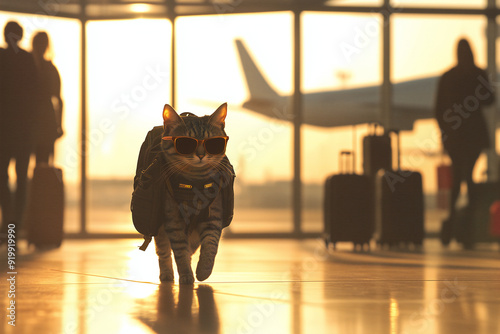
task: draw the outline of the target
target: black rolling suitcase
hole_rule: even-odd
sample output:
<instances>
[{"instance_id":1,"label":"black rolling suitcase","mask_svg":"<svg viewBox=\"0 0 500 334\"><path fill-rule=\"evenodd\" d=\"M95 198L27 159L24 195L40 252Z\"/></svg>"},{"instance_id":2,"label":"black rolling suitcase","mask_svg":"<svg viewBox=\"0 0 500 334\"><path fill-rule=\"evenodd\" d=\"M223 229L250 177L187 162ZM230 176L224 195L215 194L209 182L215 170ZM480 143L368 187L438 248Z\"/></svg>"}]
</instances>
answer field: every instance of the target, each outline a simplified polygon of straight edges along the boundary
<instances>
[{"instance_id":1,"label":"black rolling suitcase","mask_svg":"<svg viewBox=\"0 0 500 334\"><path fill-rule=\"evenodd\" d=\"M32 178L26 216L27 240L29 244L33 244L38 248L59 247L63 239L64 197L64 189L61 169L47 165L45 166L37 166L34 170L33 178Z\"/></svg>"},{"instance_id":2,"label":"black rolling suitcase","mask_svg":"<svg viewBox=\"0 0 500 334\"><path fill-rule=\"evenodd\" d=\"M376 183L375 206L376 218L375 239L379 245L397 245L401 243L412 244L418 246L422 245L424 234L424 203L422 181L422 177L420 173L416 171L406 170L400 170L400 163L399 134L397 134L398 138L398 170L382 170L378 172Z\"/></svg>"},{"instance_id":3,"label":"black rolling suitcase","mask_svg":"<svg viewBox=\"0 0 500 334\"><path fill-rule=\"evenodd\" d=\"M388 170L392 168L392 154L391 139L388 134L377 134L377 126L374 125L373 133L363 138L363 166L364 174L375 177L379 169L384 169Z\"/></svg>"},{"instance_id":4,"label":"black rolling suitcase","mask_svg":"<svg viewBox=\"0 0 500 334\"><path fill-rule=\"evenodd\" d=\"M369 249L369 243L373 234L374 225L373 212L373 195L371 181L369 177L365 175L354 174L354 165L352 174L344 173L338 174L328 177L325 183L324 196L324 235L326 246L331 242L335 250L337 242L345 241L354 243L354 246L368 244ZM353 160L353 153L346 151L341 152L340 162L347 161L350 156ZM345 165L341 170L346 171Z\"/></svg>"}]
</instances>

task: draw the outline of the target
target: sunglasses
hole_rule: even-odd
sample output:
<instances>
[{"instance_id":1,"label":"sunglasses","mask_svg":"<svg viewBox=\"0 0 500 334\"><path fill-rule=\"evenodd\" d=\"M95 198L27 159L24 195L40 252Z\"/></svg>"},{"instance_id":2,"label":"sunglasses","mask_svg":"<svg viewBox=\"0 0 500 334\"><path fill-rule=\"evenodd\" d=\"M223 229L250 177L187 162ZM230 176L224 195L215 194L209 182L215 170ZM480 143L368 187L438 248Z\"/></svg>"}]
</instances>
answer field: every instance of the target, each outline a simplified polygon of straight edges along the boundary
<instances>
[{"instance_id":1,"label":"sunglasses","mask_svg":"<svg viewBox=\"0 0 500 334\"><path fill-rule=\"evenodd\" d=\"M206 152L211 155L219 155L224 154L229 137L227 136L210 137L210 138L199 140L195 138L184 136L166 136L161 138L164 140L169 140L173 141L175 148L178 154L184 155L188 155L194 153L197 149L201 142L204 147Z\"/></svg>"}]
</instances>

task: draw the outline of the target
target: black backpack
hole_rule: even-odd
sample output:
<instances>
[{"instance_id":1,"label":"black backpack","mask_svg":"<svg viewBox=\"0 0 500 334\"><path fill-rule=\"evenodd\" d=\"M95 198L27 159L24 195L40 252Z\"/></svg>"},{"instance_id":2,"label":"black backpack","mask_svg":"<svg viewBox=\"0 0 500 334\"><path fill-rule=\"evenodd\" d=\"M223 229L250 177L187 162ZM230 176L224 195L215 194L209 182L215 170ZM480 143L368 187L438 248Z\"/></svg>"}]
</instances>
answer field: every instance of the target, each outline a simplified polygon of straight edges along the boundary
<instances>
[{"instance_id":1,"label":"black backpack","mask_svg":"<svg viewBox=\"0 0 500 334\"><path fill-rule=\"evenodd\" d=\"M234 181L235 175L234 170L226 156L223 160L225 172L217 172L211 175L209 180L205 182L193 182L181 175L173 175L168 180L162 179L161 174L162 169L166 163L161 150L161 140L163 133L163 126L158 126L149 131L141 147L138 160L131 203L132 220L137 231L144 235L144 242L140 249L144 251L150 243L153 236L157 236L159 228L166 220L164 213L165 194L168 190L178 203L187 224L207 216L209 212L211 203L216 194L212 191L221 192L223 204L223 228L228 227L232 220L234 209ZM204 194L209 194L205 197L212 199L206 202L203 210L192 210L189 205L190 201Z\"/></svg>"},{"instance_id":2,"label":"black backpack","mask_svg":"<svg viewBox=\"0 0 500 334\"><path fill-rule=\"evenodd\" d=\"M132 194L131 207L132 217L133 223L137 231L144 235L145 240L140 249L144 251L151 241L152 237L158 235L158 229L164 221L163 207L165 187L163 182L158 182L160 178L161 168L163 161L161 150L161 138L163 131L163 127L158 126L149 131L141 147L138 159L135 178L133 186L134 190Z\"/></svg>"}]
</instances>

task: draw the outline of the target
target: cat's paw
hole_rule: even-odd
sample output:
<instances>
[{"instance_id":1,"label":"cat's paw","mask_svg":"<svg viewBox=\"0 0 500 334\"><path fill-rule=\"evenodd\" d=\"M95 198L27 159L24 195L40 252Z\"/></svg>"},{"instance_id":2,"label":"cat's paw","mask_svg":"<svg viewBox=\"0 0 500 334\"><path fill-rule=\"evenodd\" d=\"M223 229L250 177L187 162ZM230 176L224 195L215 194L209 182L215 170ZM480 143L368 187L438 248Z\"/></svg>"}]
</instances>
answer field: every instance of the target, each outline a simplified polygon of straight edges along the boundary
<instances>
[{"instance_id":1,"label":"cat's paw","mask_svg":"<svg viewBox=\"0 0 500 334\"><path fill-rule=\"evenodd\" d=\"M194 279L193 275L181 275L179 279L179 283L182 284L192 284L194 283Z\"/></svg>"},{"instance_id":2,"label":"cat's paw","mask_svg":"<svg viewBox=\"0 0 500 334\"><path fill-rule=\"evenodd\" d=\"M167 273L161 273L159 277L161 282L172 282L174 281L174 277L173 273L169 272L171 273L165 272Z\"/></svg>"},{"instance_id":3,"label":"cat's paw","mask_svg":"<svg viewBox=\"0 0 500 334\"><path fill-rule=\"evenodd\" d=\"M211 274L212 273L213 265L209 266L202 266L198 265L196 271L196 276L199 281L203 281L207 279Z\"/></svg>"},{"instance_id":4,"label":"cat's paw","mask_svg":"<svg viewBox=\"0 0 500 334\"><path fill-rule=\"evenodd\" d=\"M198 262L196 270L196 276L199 281L203 281L207 279L211 274L214 266L214 258L209 257L207 256L203 256L204 254L202 253Z\"/></svg>"}]
</instances>

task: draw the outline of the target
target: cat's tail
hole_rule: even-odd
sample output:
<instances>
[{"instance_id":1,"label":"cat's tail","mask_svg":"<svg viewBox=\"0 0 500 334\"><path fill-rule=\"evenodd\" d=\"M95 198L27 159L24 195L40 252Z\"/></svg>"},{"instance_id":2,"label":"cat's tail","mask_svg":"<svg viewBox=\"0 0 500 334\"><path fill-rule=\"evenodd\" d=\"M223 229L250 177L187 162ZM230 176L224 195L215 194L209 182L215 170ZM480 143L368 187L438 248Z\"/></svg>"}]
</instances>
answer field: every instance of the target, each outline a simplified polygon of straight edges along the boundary
<instances>
[{"instance_id":1,"label":"cat's tail","mask_svg":"<svg viewBox=\"0 0 500 334\"><path fill-rule=\"evenodd\" d=\"M268 114L267 110L271 111L272 107L281 107L286 101L286 97L280 96L273 87L272 88L253 59L242 40L237 39L235 42L240 58L241 65L245 76L248 90L250 94L250 99L243 104L243 107L256 111L260 113Z\"/></svg>"}]
</instances>

